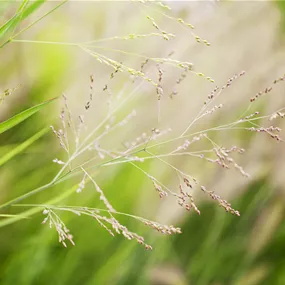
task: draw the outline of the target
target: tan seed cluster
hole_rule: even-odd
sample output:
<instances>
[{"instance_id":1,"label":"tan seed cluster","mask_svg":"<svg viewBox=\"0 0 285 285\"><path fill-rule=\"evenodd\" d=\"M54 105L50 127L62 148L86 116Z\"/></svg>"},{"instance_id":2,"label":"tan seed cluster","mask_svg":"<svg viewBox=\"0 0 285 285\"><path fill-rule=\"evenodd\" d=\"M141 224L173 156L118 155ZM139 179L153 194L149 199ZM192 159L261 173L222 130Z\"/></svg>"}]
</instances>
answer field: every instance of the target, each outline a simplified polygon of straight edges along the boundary
<instances>
[{"instance_id":1,"label":"tan seed cluster","mask_svg":"<svg viewBox=\"0 0 285 285\"><path fill-rule=\"evenodd\" d=\"M226 147L221 147L221 149L224 153L228 154L234 152L239 152L237 153L242 154L246 151L245 150L244 148L240 148L236 146L233 146L229 149L224 148Z\"/></svg>"},{"instance_id":2,"label":"tan seed cluster","mask_svg":"<svg viewBox=\"0 0 285 285\"><path fill-rule=\"evenodd\" d=\"M239 122L247 121L247 120L251 119L256 116L260 114L261 113L257 111L239 120Z\"/></svg>"},{"instance_id":3,"label":"tan seed cluster","mask_svg":"<svg viewBox=\"0 0 285 285\"><path fill-rule=\"evenodd\" d=\"M199 136L194 136L192 140L188 141L190 140L185 140L183 144L179 146L173 151L169 154L172 154L183 150L187 150L188 147L195 142L199 141L203 138L208 136L207 135L206 133L202 133L202 134L197 135Z\"/></svg>"},{"instance_id":4,"label":"tan seed cluster","mask_svg":"<svg viewBox=\"0 0 285 285\"><path fill-rule=\"evenodd\" d=\"M66 134L64 133L62 129L59 129L57 132L53 126L50 126L50 127L52 131L58 139L61 147L67 152L68 152L68 149L65 143L66 138Z\"/></svg>"},{"instance_id":5,"label":"tan seed cluster","mask_svg":"<svg viewBox=\"0 0 285 285\"><path fill-rule=\"evenodd\" d=\"M272 114L269 119L271 121L279 117L280 118L284 118L285 117L285 113L280 112L276 112Z\"/></svg>"},{"instance_id":6,"label":"tan seed cluster","mask_svg":"<svg viewBox=\"0 0 285 285\"><path fill-rule=\"evenodd\" d=\"M169 96L171 99L178 94L177 90L176 90L177 85L181 84L182 80L183 82L186 77L188 73L188 70L190 69L185 68L187 69L183 70L179 77L176 81L176 86L174 87L173 88L173 89L170 95Z\"/></svg>"},{"instance_id":7,"label":"tan seed cluster","mask_svg":"<svg viewBox=\"0 0 285 285\"><path fill-rule=\"evenodd\" d=\"M158 223L150 221L144 221L144 223L145 225L150 227L163 234L169 234L167 235L176 234L181 234L182 232L180 228L174 227L173 225L167 226L169 225L162 225Z\"/></svg>"},{"instance_id":8,"label":"tan seed cluster","mask_svg":"<svg viewBox=\"0 0 285 285\"><path fill-rule=\"evenodd\" d=\"M158 100L161 100L161 96L162 97L164 92L163 91L162 85L163 71L160 67L158 63L157 65L159 77L158 78L158 83L156 88L156 92L158 97Z\"/></svg>"},{"instance_id":9,"label":"tan seed cluster","mask_svg":"<svg viewBox=\"0 0 285 285\"><path fill-rule=\"evenodd\" d=\"M3 93L1 94L0 95L0 105L5 99L5 98L13 94L19 87L14 87L16 88L11 88L5 89Z\"/></svg>"},{"instance_id":10,"label":"tan seed cluster","mask_svg":"<svg viewBox=\"0 0 285 285\"><path fill-rule=\"evenodd\" d=\"M202 117L206 115L212 114L213 113L217 111L217 110L222 108L223 106L223 104L218 104L220 105L215 105L212 109L208 110L203 114L200 116Z\"/></svg>"},{"instance_id":11,"label":"tan seed cluster","mask_svg":"<svg viewBox=\"0 0 285 285\"><path fill-rule=\"evenodd\" d=\"M220 206L225 209L226 212L229 212L234 215L239 216L241 216L240 215L239 211L235 210L231 207L231 204L227 202L227 201L223 199L213 191L208 191L205 186L201 186L201 190L205 193L207 193L212 199L217 201Z\"/></svg>"},{"instance_id":12,"label":"tan seed cluster","mask_svg":"<svg viewBox=\"0 0 285 285\"><path fill-rule=\"evenodd\" d=\"M271 92L273 88L273 84L274 85L280 82L285 80L285 75L281 77L278 77L280 78L274 80L272 85L267 87L263 90L259 91L255 96L250 99L250 102L253 102L261 96L267 94Z\"/></svg>"},{"instance_id":13,"label":"tan seed cluster","mask_svg":"<svg viewBox=\"0 0 285 285\"><path fill-rule=\"evenodd\" d=\"M183 187L181 183L179 186L180 191L180 195L178 197L178 201L177 201L179 205L183 207L188 211L189 211L193 208L196 213L200 215L200 212L194 201L193 197L190 193L183 190ZM192 186L187 178L184 178L184 183L185 183L187 187L192 188ZM187 201L187 200L189 200L188 204Z\"/></svg>"},{"instance_id":14,"label":"tan seed cluster","mask_svg":"<svg viewBox=\"0 0 285 285\"><path fill-rule=\"evenodd\" d=\"M271 126L266 128L263 127L257 128L254 127L248 128L245 129L252 132L263 132L267 133L270 137L278 141L281 141L282 140L280 136L276 134L271 133L274 132L279 132L282 130L278 127Z\"/></svg>"},{"instance_id":15,"label":"tan seed cluster","mask_svg":"<svg viewBox=\"0 0 285 285\"><path fill-rule=\"evenodd\" d=\"M160 33L160 34L163 38L163 39L168 41L169 40L171 39L169 38L173 38L176 36L172 34L165 31L161 29L152 17L148 16L146 18L151 21L152 24L155 29L157 29Z\"/></svg>"},{"instance_id":16,"label":"tan seed cluster","mask_svg":"<svg viewBox=\"0 0 285 285\"><path fill-rule=\"evenodd\" d=\"M54 227L56 230L58 234L59 240L59 242L63 244L64 247L67 247L67 245L65 241L68 240L72 245L76 245L75 244L73 240L73 236L70 233L69 229L66 227L64 223L55 212L50 209L46 208L45 210L44 208L43 214L47 216L45 218L42 223L43 224L49 222L49 227L52 228Z\"/></svg>"},{"instance_id":17,"label":"tan seed cluster","mask_svg":"<svg viewBox=\"0 0 285 285\"><path fill-rule=\"evenodd\" d=\"M237 152L241 154L244 153L245 150L243 148L239 148L235 146L234 145L231 149L221 148L214 148L213 150L217 157L217 159L205 158L203 154L199 157L207 159L205 160L208 161L208 162L217 164L222 167L226 169L230 169L230 165L233 165L235 169L239 171L242 175L243 176L249 178L250 176L241 166L237 164L233 158L228 155L229 153L233 152Z\"/></svg>"},{"instance_id":18,"label":"tan seed cluster","mask_svg":"<svg viewBox=\"0 0 285 285\"><path fill-rule=\"evenodd\" d=\"M62 161L57 159L56 157L53 161L53 162L58 164L63 165L66 163Z\"/></svg>"},{"instance_id":19,"label":"tan seed cluster","mask_svg":"<svg viewBox=\"0 0 285 285\"><path fill-rule=\"evenodd\" d=\"M104 223L104 222L110 225L115 232L115 233L120 234L122 234L126 239L131 240L136 240L139 244L144 245L147 250L151 250L153 248L152 247L144 242L144 238L135 233L130 231L127 227L121 224L120 223L118 220L113 217L109 218L108 217L99 215L94 213L93 215L96 220L101 222L98 223L103 227L113 236L114 236L114 234Z\"/></svg>"},{"instance_id":20,"label":"tan seed cluster","mask_svg":"<svg viewBox=\"0 0 285 285\"><path fill-rule=\"evenodd\" d=\"M224 89L229 88L236 79L244 75L245 73L245 71L243 71L238 74L236 74L227 80L227 83L221 87L217 86L213 89L209 95L207 96L208 100L203 103L206 104L210 102L215 97L219 95Z\"/></svg>"},{"instance_id":21,"label":"tan seed cluster","mask_svg":"<svg viewBox=\"0 0 285 285\"><path fill-rule=\"evenodd\" d=\"M161 199L168 196L168 193L162 189L162 187L153 180L155 179L152 179L152 181L156 191L159 193L159 196Z\"/></svg>"}]
</instances>

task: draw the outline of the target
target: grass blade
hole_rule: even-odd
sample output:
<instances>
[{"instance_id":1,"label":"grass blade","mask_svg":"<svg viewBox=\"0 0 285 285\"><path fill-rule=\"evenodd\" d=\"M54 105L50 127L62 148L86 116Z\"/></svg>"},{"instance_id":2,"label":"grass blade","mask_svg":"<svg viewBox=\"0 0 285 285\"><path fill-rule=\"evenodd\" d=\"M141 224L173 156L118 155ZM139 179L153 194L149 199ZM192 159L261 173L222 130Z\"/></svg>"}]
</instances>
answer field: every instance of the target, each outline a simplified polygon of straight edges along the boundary
<instances>
[{"instance_id":1,"label":"grass blade","mask_svg":"<svg viewBox=\"0 0 285 285\"><path fill-rule=\"evenodd\" d=\"M28 0L24 0L18 9L15 15L9 19L9 20L0 27L0 38L4 36L9 30L15 29L21 20L24 12L28 3Z\"/></svg>"},{"instance_id":2,"label":"grass blade","mask_svg":"<svg viewBox=\"0 0 285 285\"><path fill-rule=\"evenodd\" d=\"M9 152L0 158L0 166L1 166L8 161L18 154L24 150L33 143L40 138L49 131L50 127L46 127L31 137L21 144L17 146Z\"/></svg>"},{"instance_id":3,"label":"grass blade","mask_svg":"<svg viewBox=\"0 0 285 285\"><path fill-rule=\"evenodd\" d=\"M30 24L25 28L21 30L12 36L8 39L2 44L1 43L0 48L2 48L16 37L30 28L45 17L53 12L67 2L69 0L65 0L61 2L56 6L52 9L36 20ZM40 4L38 3L35 4L30 6L26 9L26 13L24 13L24 17L26 17L30 15L32 13L38 8ZM41 2L41 0L38 1Z\"/></svg>"},{"instance_id":4,"label":"grass blade","mask_svg":"<svg viewBox=\"0 0 285 285\"><path fill-rule=\"evenodd\" d=\"M17 125L31 116L36 113L40 110L45 106L55 100L57 97L50 100L34 106L20 113L1 123L0 124L0 134L8 130Z\"/></svg>"},{"instance_id":5,"label":"grass blade","mask_svg":"<svg viewBox=\"0 0 285 285\"><path fill-rule=\"evenodd\" d=\"M9 214L0 214L0 218L15 218L16 217L20 219L27 219L29 218L23 215L19 215Z\"/></svg>"},{"instance_id":6,"label":"grass blade","mask_svg":"<svg viewBox=\"0 0 285 285\"><path fill-rule=\"evenodd\" d=\"M67 198L72 194L75 193L75 192L78 187L78 185L76 185L68 189L64 192L58 196L50 200L43 204L53 204L58 203L63 200ZM43 207L34 207L20 214L20 216L28 217L38 213L42 211L43 209ZM14 216L0 221L0 227L2 227L11 224L20 220L21 218L18 216Z\"/></svg>"}]
</instances>

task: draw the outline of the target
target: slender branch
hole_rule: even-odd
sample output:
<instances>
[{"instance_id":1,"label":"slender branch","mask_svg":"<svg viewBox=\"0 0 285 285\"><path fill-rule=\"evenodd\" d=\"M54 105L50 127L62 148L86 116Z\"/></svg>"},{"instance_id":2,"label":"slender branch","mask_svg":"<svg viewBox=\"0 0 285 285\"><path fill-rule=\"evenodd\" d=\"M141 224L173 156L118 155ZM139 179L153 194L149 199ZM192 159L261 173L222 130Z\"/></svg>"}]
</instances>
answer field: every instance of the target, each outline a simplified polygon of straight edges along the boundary
<instances>
[{"instance_id":1,"label":"slender branch","mask_svg":"<svg viewBox=\"0 0 285 285\"><path fill-rule=\"evenodd\" d=\"M29 192L21 196L11 200L1 205L0 204L0 209L3 209L11 205L19 202L31 196L43 191L43 190L47 189L53 185L55 183L48 183Z\"/></svg>"},{"instance_id":2,"label":"slender branch","mask_svg":"<svg viewBox=\"0 0 285 285\"><path fill-rule=\"evenodd\" d=\"M53 12L67 2L69 0L65 0L63 1L51 10L46 13L42 16L30 24L25 28L21 30L17 33L5 41L0 47L1 48L5 46L7 44L12 41L19 35L27 30L37 23L45 17L52 13Z\"/></svg>"}]
</instances>

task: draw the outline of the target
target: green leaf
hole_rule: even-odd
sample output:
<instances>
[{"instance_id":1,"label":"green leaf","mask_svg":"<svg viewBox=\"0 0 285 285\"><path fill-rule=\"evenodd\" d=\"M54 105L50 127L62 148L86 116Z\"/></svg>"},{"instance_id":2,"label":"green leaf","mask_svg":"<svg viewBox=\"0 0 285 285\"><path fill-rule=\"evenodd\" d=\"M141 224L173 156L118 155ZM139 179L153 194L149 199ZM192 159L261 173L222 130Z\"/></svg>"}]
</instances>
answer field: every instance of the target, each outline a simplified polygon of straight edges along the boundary
<instances>
[{"instance_id":1,"label":"green leaf","mask_svg":"<svg viewBox=\"0 0 285 285\"><path fill-rule=\"evenodd\" d=\"M38 1L33 1L25 10L23 13L22 18L23 19L27 18L27 17L35 11L43 4L44 4L45 0L36 0Z\"/></svg>"},{"instance_id":2,"label":"green leaf","mask_svg":"<svg viewBox=\"0 0 285 285\"><path fill-rule=\"evenodd\" d=\"M15 218L23 219L27 219L29 218L23 215L19 215L7 214L0 214L0 219L1 217L6 218L12 218L10 217L14 218L17 217Z\"/></svg>"},{"instance_id":3,"label":"green leaf","mask_svg":"<svg viewBox=\"0 0 285 285\"><path fill-rule=\"evenodd\" d=\"M23 0L23 2L15 15L10 19L3 25L0 28L0 39L9 31L13 29L12 34L12 36L5 41L0 46L0 48L4 47L7 44L12 41L12 39L19 35L23 32L30 28L35 24L67 2L69 0L65 0L61 2L55 7L36 20L30 24L25 28L14 34L13 33L16 27L22 20L26 18L31 14L41 5L42 5L45 0L38 0L32 4L28 6L27 4L30 0Z\"/></svg>"},{"instance_id":4,"label":"green leaf","mask_svg":"<svg viewBox=\"0 0 285 285\"><path fill-rule=\"evenodd\" d=\"M40 206L39 207L35 207L25 211L19 215L17 216L11 217L0 221L0 227L2 227L11 224L20 220L21 219L19 216L23 217L28 217L38 213L42 211L44 207ZM58 203L67 198L72 194L75 193L75 192L78 187L77 185L72 186L74 187L69 188L61 194L54 198L44 203L45 204L54 204ZM16 206L21 206L20 204Z\"/></svg>"},{"instance_id":5,"label":"green leaf","mask_svg":"<svg viewBox=\"0 0 285 285\"><path fill-rule=\"evenodd\" d=\"M0 27L0 38L4 36L6 33L15 29L19 23L25 19L40 7L45 1L46 0L36 0L29 4L28 2L30 2L28 0L24 0L20 6L15 14L5 23Z\"/></svg>"},{"instance_id":6,"label":"green leaf","mask_svg":"<svg viewBox=\"0 0 285 285\"><path fill-rule=\"evenodd\" d=\"M2 165L24 150L33 143L40 138L49 131L50 127L46 127L31 137L21 144L17 146L0 158L0 166Z\"/></svg>"},{"instance_id":7,"label":"green leaf","mask_svg":"<svg viewBox=\"0 0 285 285\"><path fill-rule=\"evenodd\" d=\"M23 12L24 12L27 6L28 2L28 0L24 0L18 9L15 15L12 17L5 23L0 27L0 38L4 36L9 30L15 29L17 25L18 25L21 20L23 16Z\"/></svg>"},{"instance_id":8,"label":"green leaf","mask_svg":"<svg viewBox=\"0 0 285 285\"><path fill-rule=\"evenodd\" d=\"M34 106L20 113L1 123L0 124L0 134L8 130L17 125L42 109L42 108L56 99L57 99L57 97L50 100Z\"/></svg>"}]
</instances>

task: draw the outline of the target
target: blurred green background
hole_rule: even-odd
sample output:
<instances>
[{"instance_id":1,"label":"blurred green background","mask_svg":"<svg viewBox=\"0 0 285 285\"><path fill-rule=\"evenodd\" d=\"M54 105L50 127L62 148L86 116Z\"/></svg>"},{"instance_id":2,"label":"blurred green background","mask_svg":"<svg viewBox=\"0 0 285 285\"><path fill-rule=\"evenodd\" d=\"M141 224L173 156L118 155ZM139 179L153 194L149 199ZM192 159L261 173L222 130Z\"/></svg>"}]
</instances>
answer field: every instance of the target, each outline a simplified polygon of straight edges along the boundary
<instances>
[{"instance_id":1,"label":"blurred green background","mask_svg":"<svg viewBox=\"0 0 285 285\"><path fill-rule=\"evenodd\" d=\"M224 212L214 201L210 201L196 194L201 216L183 211L174 203L160 201L147 177L128 164L98 171L98 182L116 209L168 224L174 224L182 228L182 235L164 236L149 229L135 221L125 218L119 220L131 229L143 235L148 243L153 246L153 251L147 251L135 242L126 240L121 236L112 237L91 218L79 217L70 213L61 213L61 217L73 234L76 246L65 248L58 242L57 233L46 225L42 225L43 215L39 213L0 228L0 284L110 284L201 285L238 284L242 285L273 284L285 284L285 244L284 165L285 157L284 146L263 136L259 137L237 133L212 135L215 140L245 147L247 152L239 161L253 177L249 180L193 159L173 160L174 164L188 170L223 197L230 200L235 208L241 212L241 217L235 217ZM173 58L193 62L196 70L214 78L219 86L234 74L246 69L247 75L228 90L224 100L230 105L201 126L209 126L226 123L239 116L247 107L249 98L264 88L277 77L284 74L285 59L284 38L284 2L167 2L173 9L169 12L156 5L144 6L129 2L67 2L66 3L16 38L23 40L81 42L110 37L157 32L145 16L152 15L163 28L177 36L168 42L155 38L140 39L132 41L109 41L101 46L154 57L166 57L170 52L174 52ZM91 110L86 116L86 124L91 127L103 118L108 110L108 100L116 104L117 96L123 88L123 96L135 88L126 84L132 80L125 73L110 81L111 68L98 63L94 58L74 46L9 42L0 49L0 91L17 88L1 103L1 122L32 106L65 93L74 116L80 115L89 96L90 74L94 74L94 97ZM155 127L164 128L170 127L179 133L187 126L193 112L197 111L214 85L204 79L191 74L178 88L180 95L174 100L163 98L161 105L161 119L157 120L157 98L153 87L145 84L135 92L139 94L119 113L119 117L128 114L129 110L138 108L138 116L122 130L108 137L104 143L111 149L134 139L143 132ZM19 154L0 166L1 204L49 182L60 168L51 161L55 158L66 160L52 133L48 132ZM54 124L58 128L61 101L57 100L17 126L0 135L0 158L44 128ZM99 200L89 185L79 196L71 188L81 181L75 177L24 201L26 203L43 203L71 189L61 203L69 205L99 206ZM1 30L1 43L55 7L61 2L28 2L23 14L5 33ZM145 168L166 184L176 185L176 174L158 162L145 163ZM269 113L284 106L284 85L275 89L273 96L260 101L259 110ZM163 16L159 11L172 14L176 18L183 18L196 27L195 33L213 44L209 47L198 44L188 32L174 21ZM143 59L105 49L104 54L135 68L139 69ZM0 3L1 26L5 24L15 13L22 3L5 1ZM169 94L180 72L167 69L164 83ZM5 213L19 213L19 207L10 207ZM106 83L111 91L107 94L102 91ZM8 218L1 217L1 223Z\"/></svg>"}]
</instances>

